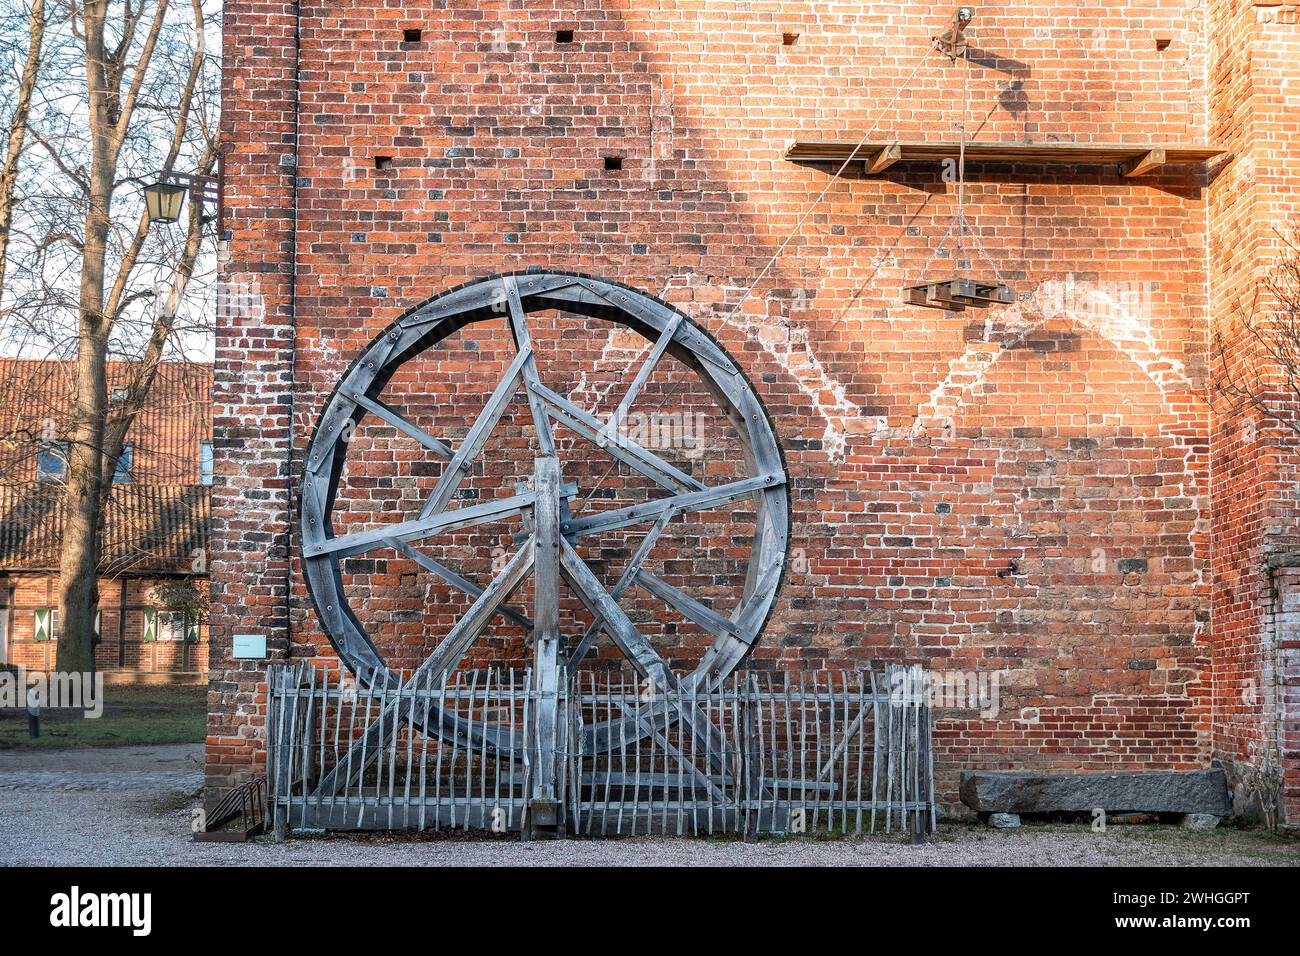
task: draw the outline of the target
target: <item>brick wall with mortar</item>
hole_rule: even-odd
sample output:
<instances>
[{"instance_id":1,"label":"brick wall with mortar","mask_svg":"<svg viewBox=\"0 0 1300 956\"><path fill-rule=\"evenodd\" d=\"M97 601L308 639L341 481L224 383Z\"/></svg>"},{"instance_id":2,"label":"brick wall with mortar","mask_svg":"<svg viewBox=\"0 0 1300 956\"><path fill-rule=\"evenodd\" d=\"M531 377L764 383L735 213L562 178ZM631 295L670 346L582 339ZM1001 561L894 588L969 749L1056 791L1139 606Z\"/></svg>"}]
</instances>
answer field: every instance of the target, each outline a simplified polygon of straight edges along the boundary
<instances>
[{"instance_id":1,"label":"brick wall with mortar","mask_svg":"<svg viewBox=\"0 0 1300 956\"><path fill-rule=\"evenodd\" d=\"M880 139L953 139L963 116L980 139L1171 142L1207 139L1206 10L1196 2L1023 4L978 12L971 69L925 51L952 6L908 3L575 4L273 3L234 0L226 5L226 283L248 291L249 308L224 316L218 342L213 651L208 779L218 789L258 760L259 669L227 660L231 633L267 632L273 654L332 660L288 551L291 476L325 398L353 357L404 310L442 289L481 275L532 266L593 272L664 296L713 332L747 371L774 417L793 480L795 559L755 666L808 669L902 660L1003 675L1000 713L948 712L938 726L941 784L949 798L961 767L1083 770L1197 768L1211 759L1207 178L1203 170L1172 169L1127 181L1113 168L982 165L969 169L968 212L998 270L1028 295L1007 309L946 315L901 304L903 285L962 267L991 276L978 254L934 253L955 209L955 187L935 168L899 166L876 178L848 169L788 244L783 241L828 182L829 168L782 161L786 141L860 131L879 115ZM511 355L501 330L474 330L390 384L416 422L458 438ZM387 554L347 568L354 603L395 660L414 660L463 604ZM360 523L394 518L430 488L438 471L390 436L367 432L352 447L346 511ZM542 320L539 333L569 349L542 370L551 382L598 405L637 354L624 337L591 327L575 338ZM680 542L673 578L725 607L728 527L696 526ZM635 611L677 665L697 657L700 639L646 604ZM462 568L486 574L492 540L454 541ZM526 413L503 445L528 462ZM488 467L468 491L494 488L511 475ZM519 650L508 630L483 656ZM775 255L754 296L741 293Z\"/></svg>"},{"instance_id":2,"label":"brick wall with mortar","mask_svg":"<svg viewBox=\"0 0 1300 956\"><path fill-rule=\"evenodd\" d=\"M232 660L232 635L249 632L267 635L269 653L281 657L288 653L289 451L293 369L294 186L297 124L297 9L293 4L256 2L223 7L222 127L224 140L218 317L213 395L214 469L210 557L212 607L207 752L208 779L214 792L246 778L262 759L257 741L261 725L257 719L260 664Z\"/></svg>"},{"instance_id":3,"label":"brick wall with mortar","mask_svg":"<svg viewBox=\"0 0 1300 956\"><path fill-rule=\"evenodd\" d=\"M1240 807L1247 813L1281 802L1281 815L1293 825L1300 820L1300 669L1289 611L1294 602L1295 572L1277 568L1300 552L1300 444L1286 427L1223 399L1216 401L1212 442L1214 554L1214 756L1229 769ZM1274 2L1211 3L1210 87L1211 137L1236 155L1209 188L1211 329L1218 342L1212 367L1215 376L1249 379L1251 368L1268 367L1265 359L1241 331L1238 305L1249 311L1256 288L1284 252L1288 231L1300 222L1300 180L1293 160L1300 124L1294 85L1300 81L1300 5Z\"/></svg>"}]
</instances>

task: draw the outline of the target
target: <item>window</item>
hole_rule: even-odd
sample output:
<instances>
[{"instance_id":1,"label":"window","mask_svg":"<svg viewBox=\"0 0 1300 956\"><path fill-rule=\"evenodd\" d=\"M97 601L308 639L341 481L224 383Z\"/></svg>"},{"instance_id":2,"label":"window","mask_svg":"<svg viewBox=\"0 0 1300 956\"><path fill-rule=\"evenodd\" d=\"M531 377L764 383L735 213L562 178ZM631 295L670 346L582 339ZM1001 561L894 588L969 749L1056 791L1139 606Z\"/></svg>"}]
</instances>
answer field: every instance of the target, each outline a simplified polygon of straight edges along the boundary
<instances>
[{"instance_id":1,"label":"window","mask_svg":"<svg viewBox=\"0 0 1300 956\"><path fill-rule=\"evenodd\" d=\"M37 479L44 481L57 481L66 478L70 446L68 441L46 441L41 444L38 454L37 469Z\"/></svg>"},{"instance_id":2,"label":"window","mask_svg":"<svg viewBox=\"0 0 1300 956\"><path fill-rule=\"evenodd\" d=\"M133 444L125 443L117 460L113 479L113 483L129 483L132 479L131 471L133 464Z\"/></svg>"},{"instance_id":3,"label":"window","mask_svg":"<svg viewBox=\"0 0 1300 956\"><path fill-rule=\"evenodd\" d=\"M213 484L213 470L214 466L213 447L211 440L200 440L199 459L200 481L202 485L209 486Z\"/></svg>"},{"instance_id":4,"label":"window","mask_svg":"<svg viewBox=\"0 0 1300 956\"><path fill-rule=\"evenodd\" d=\"M33 611L33 640L37 642L51 641L57 639L57 608L38 608Z\"/></svg>"},{"instance_id":5,"label":"window","mask_svg":"<svg viewBox=\"0 0 1300 956\"><path fill-rule=\"evenodd\" d=\"M158 639L165 641L176 641L184 639L187 621L185 613L166 611L158 613Z\"/></svg>"},{"instance_id":6,"label":"window","mask_svg":"<svg viewBox=\"0 0 1300 956\"><path fill-rule=\"evenodd\" d=\"M198 622L194 616L185 612L159 610L152 608L145 608L142 641L146 643L156 641L182 641L193 643L198 642Z\"/></svg>"}]
</instances>

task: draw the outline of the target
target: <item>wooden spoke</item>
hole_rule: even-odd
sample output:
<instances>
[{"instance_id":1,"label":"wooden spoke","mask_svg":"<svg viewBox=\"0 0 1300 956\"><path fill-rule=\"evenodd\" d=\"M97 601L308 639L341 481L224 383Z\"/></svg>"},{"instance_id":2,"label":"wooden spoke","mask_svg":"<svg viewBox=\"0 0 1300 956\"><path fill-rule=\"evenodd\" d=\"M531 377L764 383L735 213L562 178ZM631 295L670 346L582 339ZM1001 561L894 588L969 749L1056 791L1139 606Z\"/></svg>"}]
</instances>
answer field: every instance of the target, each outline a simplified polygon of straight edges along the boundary
<instances>
[{"instance_id":1,"label":"wooden spoke","mask_svg":"<svg viewBox=\"0 0 1300 956\"><path fill-rule=\"evenodd\" d=\"M383 403L359 393L346 395L351 400L415 440L444 459L451 459L454 453L447 445L430 435Z\"/></svg>"},{"instance_id":2,"label":"wooden spoke","mask_svg":"<svg viewBox=\"0 0 1300 956\"><path fill-rule=\"evenodd\" d=\"M662 357L684 317L678 312L666 324L645 362L642 364L620 403L609 418L601 433L608 439L620 429L638 395Z\"/></svg>"},{"instance_id":3,"label":"wooden spoke","mask_svg":"<svg viewBox=\"0 0 1300 956\"><path fill-rule=\"evenodd\" d=\"M473 583L422 552L402 541L390 538L385 540L384 544L404 554L425 569L476 599L481 596L482 590ZM531 632L534 626L529 618L507 605L503 604L497 609L497 613Z\"/></svg>"},{"instance_id":4,"label":"wooden spoke","mask_svg":"<svg viewBox=\"0 0 1300 956\"><path fill-rule=\"evenodd\" d=\"M718 614L706 605L645 570L641 569L636 574L636 583L650 593L671 606L689 620L716 636L727 634L743 639L747 638L741 628L732 621Z\"/></svg>"},{"instance_id":5,"label":"wooden spoke","mask_svg":"<svg viewBox=\"0 0 1300 956\"><path fill-rule=\"evenodd\" d=\"M537 433L539 450L542 456L555 457L555 446L550 424L544 409L532 389L540 383L526 320L515 278L507 275L502 280L510 316L510 325L519 353L527 355L520 371L528 392L527 397Z\"/></svg>"},{"instance_id":6,"label":"wooden spoke","mask_svg":"<svg viewBox=\"0 0 1300 956\"><path fill-rule=\"evenodd\" d=\"M616 432L606 435L598 419L574 405L562 396L537 383L528 386L530 392L538 396L549 408L552 415L579 434L610 451L612 455L661 485L673 491L702 490L705 486L700 482L631 440Z\"/></svg>"},{"instance_id":7,"label":"wooden spoke","mask_svg":"<svg viewBox=\"0 0 1300 956\"><path fill-rule=\"evenodd\" d=\"M662 660L568 542L561 537L560 569L565 580L592 613L603 619L605 628L639 674L653 681L657 687L675 689L677 682Z\"/></svg>"},{"instance_id":8,"label":"wooden spoke","mask_svg":"<svg viewBox=\"0 0 1300 956\"><path fill-rule=\"evenodd\" d=\"M561 528L565 536L576 537L599 533L655 519L666 513L681 513L711 509L752 495L756 492L785 483L783 475L770 475L736 481L700 491L681 494L619 509L614 509L572 519Z\"/></svg>"},{"instance_id":9,"label":"wooden spoke","mask_svg":"<svg viewBox=\"0 0 1300 956\"><path fill-rule=\"evenodd\" d=\"M620 577L609 593L616 602L634 582L637 573L648 556L672 517L672 512L664 512L644 536ZM604 618L597 615L584 633L572 652L568 662L568 670L573 673L589 652L597 635L604 629Z\"/></svg>"},{"instance_id":10,"label":"wooden spoke","mask_svg":"<svg viewBox=\"0 0 1300 956\"><path fill-rule=\"evenodd\" d=\"M675 708L677 713L692 728L692 733L707 734L714 740L719 769L725 766L725 758L730 750L721 732L701 713L682 708L667 694L658 695L657 690L677 691L681 685L658 654L630 620L568 542L561 538L561 572L568 584L593 614L602 618L613 640L639 674L650 681L655 700L643 719L658 727L670 720L669 707ZM594 729L597 735L604 734L607 740L615 725ZM697 671L689 680L698 686L704 679L704 675ZM636 724L635 718L623 718Z\"/></svg>"},{"instance_id":11,"label":"wooden spoke","mask_svg":"<svg viewBox=\"0 0 1300 956\"><path fill-rule=\"evenodd\" d=\"M444 510L455 493L469 466L479 453L513 397L524 365L531 357L531 349L525 348L517 354L463 441L447 465L421 511L420 518L424 519Z\"/></svg>"},{"instance_id":12,"label":"wooden spoke","mask_svg":"<svg viewBox=\"0 0 1300 956\"><path fill-rule=\"evenodd\" d=\"M389 538L398 541L411 541L447 531L476 525L518 514L533 503L533 495L529 493L495 500L434 515L322 540L318 543L304 546L304 556L309 558L332 554L340 558L362 553L384 545Z\"/></svg>"},{"instance_id":13,"label":"wooden spoke","mask_svg":"<svg viewBox=\"0 0 1300 956\"><path fill-rule=\"evenodd\" d=\"M437 648L416 670L416 674L430 673L436 675L453 670L473 642L478 637L502 604L507 601L532 569L535 557L531 540L516 552L498 575L483 591L463 617L454 626Z\"/></svg>"}]
</instances>

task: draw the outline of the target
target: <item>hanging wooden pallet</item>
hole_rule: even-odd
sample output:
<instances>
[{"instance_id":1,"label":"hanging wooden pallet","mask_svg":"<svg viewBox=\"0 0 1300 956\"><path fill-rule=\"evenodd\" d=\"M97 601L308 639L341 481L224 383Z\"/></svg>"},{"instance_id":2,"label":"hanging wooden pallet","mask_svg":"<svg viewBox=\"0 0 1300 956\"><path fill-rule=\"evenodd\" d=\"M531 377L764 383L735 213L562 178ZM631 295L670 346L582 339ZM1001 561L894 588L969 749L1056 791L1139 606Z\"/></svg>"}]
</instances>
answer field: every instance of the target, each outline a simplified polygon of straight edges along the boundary
<instances>
[{"instance_id":1,"label":"hanging wooden pallet","mask_svg":"<svg viewBox=\"0 0 1300 956\"><path fill-rule=\"evenodd\" d=\"M960 278L954 278L907 287L905 300L914 305L951 311L962 311L968 307L982 308L998 304L1009 304L1014 302L1015 294L1011 286L1001 283L992 283Z\"/></svg>"}]
</instances>

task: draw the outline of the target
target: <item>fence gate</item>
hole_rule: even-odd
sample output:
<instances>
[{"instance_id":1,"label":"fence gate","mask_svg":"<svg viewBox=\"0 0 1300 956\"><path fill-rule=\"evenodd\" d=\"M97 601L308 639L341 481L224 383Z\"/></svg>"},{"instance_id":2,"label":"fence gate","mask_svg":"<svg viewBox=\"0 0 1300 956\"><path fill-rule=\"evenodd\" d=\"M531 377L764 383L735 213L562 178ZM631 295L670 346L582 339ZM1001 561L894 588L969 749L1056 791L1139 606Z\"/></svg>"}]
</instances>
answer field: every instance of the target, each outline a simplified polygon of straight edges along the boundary
<instances>
[{"instance_id":1,"label":"fence gate","mask_svg":"<svg viewBox=\"0 0 1300 956\"><path fill-rule=\"evenodd\" d=\"M478 830L540 836L686 835L933 830L935 822L929 699L923 670L893 666L880 675L868 672L738 673L710 689L682 679L666 692L631 674L581 670L560 687L553 707L542 707L531 671L460 671L438 677L391 678L387 686L359 686L349 674L281 664L268 672L267 742L270 797L277 839L296 829Z\"/></svg>"}]
</instances>

